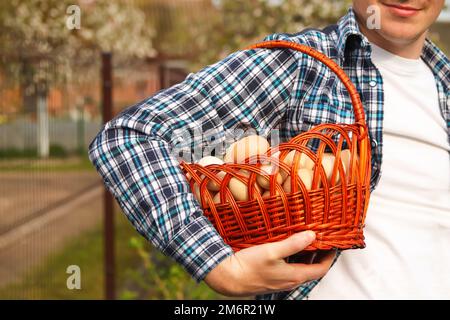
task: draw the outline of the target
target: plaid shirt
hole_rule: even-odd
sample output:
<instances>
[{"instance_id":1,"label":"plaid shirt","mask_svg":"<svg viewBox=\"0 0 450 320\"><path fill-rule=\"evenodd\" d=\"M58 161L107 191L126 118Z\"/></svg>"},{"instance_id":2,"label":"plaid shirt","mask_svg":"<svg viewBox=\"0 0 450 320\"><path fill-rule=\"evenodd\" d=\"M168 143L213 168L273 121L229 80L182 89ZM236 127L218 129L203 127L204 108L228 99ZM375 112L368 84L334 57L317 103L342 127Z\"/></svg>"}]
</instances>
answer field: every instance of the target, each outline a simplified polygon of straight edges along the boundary
<instances>
[{"instance_id":1,"label":"plaid shirt","mask_svg":"<svg viewBox=\"0 0 450 320\"><path fill-rule=\"evenodd\" d=\"M343 85L332 71L309 56L290 50L257 49L238 51L215 64L187 77L183 82L165 90L125 110L107 124L92 142L89 149L89 157L102 177L107 188L114 195L123 211L140 234L150 241L160 250L180 263L198 282L214 267L233 252L202 213L202 209L191 191L187 181L179 166L179 159L172 151L179 145L195 145L205 151L213 146L227 146L235 137L228 134L241 130L252 129L266 137L277 129L281 142L285 141L321 123L354 123L354 117L351 101ZM358 89L364 106L372 144L372 169L371 190L375 188L380 178L382 161L383 89L382 77L371 61L371 43L360 33L352 8L338 23L321 30L308 29L297 34L276 34L269 36L265 40L286 40L310 46L335 60L344 70ZM436 77L442 114L448 125L450 142L450 115L449 100L450 64L448 58L427 39L422 57ZM319 281L311 281L293 291L259 296L258 299L303 299Z\"/></svg>"}]
</instances>

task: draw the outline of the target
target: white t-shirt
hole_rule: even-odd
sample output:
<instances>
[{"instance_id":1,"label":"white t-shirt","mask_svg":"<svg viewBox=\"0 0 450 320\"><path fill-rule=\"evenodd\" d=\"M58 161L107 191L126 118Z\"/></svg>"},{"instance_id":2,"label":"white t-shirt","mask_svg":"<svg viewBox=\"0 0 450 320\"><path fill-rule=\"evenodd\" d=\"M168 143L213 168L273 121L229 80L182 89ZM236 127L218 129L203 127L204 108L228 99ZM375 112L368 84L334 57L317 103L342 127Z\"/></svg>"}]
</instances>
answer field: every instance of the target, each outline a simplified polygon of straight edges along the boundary
<instances>
[{"instance_id":1,"label":"white t-shirt","mask_svg":"<svg viewBox=\"0 0 450 320\"><path fill-rule=\"evenodd\" d=\"M329 272L309 295L309 299L450 299L450 149L446 124L439 108L437 88L435 79L431 71L421 59L415 60L402 58L373 45L372 60L383 76L384 100L383 143L383 158L381 178L376 189L372 194L367 214L365 232L367 248L360 250L346 250Z\"/></svg>"}]
</instances>

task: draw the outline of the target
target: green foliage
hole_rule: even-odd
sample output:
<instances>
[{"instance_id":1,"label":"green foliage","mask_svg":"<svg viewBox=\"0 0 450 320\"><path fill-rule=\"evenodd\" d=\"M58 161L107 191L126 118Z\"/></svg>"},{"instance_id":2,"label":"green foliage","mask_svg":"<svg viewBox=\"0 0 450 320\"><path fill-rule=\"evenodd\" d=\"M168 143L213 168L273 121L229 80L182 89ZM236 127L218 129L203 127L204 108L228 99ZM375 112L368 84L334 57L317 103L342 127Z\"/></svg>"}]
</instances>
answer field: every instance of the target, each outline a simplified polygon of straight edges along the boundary
<instances>
[{"instance_id":1,"label":"green foliage","mask_svg":"<svg viewBox=\"0 0 450 320\"><path fill-rule=\"evenodd\" d=\"M5 149L0 149L0 159L5 159L28 158L38 158L37 148L28 148L24 149L14 148L7 148ZM52 144L49 148L49 156L52 158L66 158L69 154L67 150L63 146L56 144Z\"/></svg>"},{"instance_id":2,"label":"green foliage","mask_svg":"<svg viewBox=\"0 0 450 320\"><path fill-rule=\"evenodd\" d=\"M59 0L13 0L0 2L0 65L9 77L19 78L28 82L40 83L41 81L53 83L60 82L79 75L82 79L86 79L86 72L80 72L79 67L89 67L95 61L99 51L112 51L120 55L130 57L147 57L155 54L152 44L153 29L148 26L145 20L145 15L137 8L123 1L97 0L92 3L85 1ZM70 30L66 25L66 20L69 16L66 11L69 6L74 4L79 5L81 12L81 28Z\"/></svg>"},{"instance_id":3,"label":"green foliage","mask_svg":"<svg viewBox=\"0 0 450 320\"><path fill-rule=\"evenodd\" d=\"M37 150L36 148L30 149L6 148L4 149L0 149L0 159L2 160L6 159L25 158L36 158L37 156Z\"/></svg>"},{"instance_id":4,"label":"green foliage","mask_svg":"<svg viewBox=\"0 0 450 320\"><path fill-rule=\"evenodd\" d=\"M132 237L129 242L129 246L135 250L141 259L142 265L141 269L128 270L128 287L133 289L124 290L121 294L121 299L134 299L138 298L147 299L223 299L224 297L214 292L203 283L198 284L184 271L182 267L160 253L150 247L142 237Z\"/></svg>"},{"instance_id":5,"label":"green foliage","mask_svg":"<svg viewBox=\"0 0 450 320\"><path fill-rule=\"evenodd\" d=\"M65 158L68 156L68 152L67 151L63 146L59 145L50 145L49 150L50 157L61 158Z\"/></svg>"}]
</instances>

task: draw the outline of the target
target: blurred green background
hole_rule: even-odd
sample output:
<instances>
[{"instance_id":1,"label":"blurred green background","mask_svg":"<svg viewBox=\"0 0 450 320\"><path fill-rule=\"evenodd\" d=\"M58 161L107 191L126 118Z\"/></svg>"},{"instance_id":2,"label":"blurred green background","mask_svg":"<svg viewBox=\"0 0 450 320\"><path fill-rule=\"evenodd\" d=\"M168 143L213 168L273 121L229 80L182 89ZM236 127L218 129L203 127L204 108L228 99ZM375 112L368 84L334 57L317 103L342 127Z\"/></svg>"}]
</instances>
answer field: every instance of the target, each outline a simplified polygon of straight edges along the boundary
<instances>
[{"instance_id":1,"label":"blurred green background","mask_svg":"<svg viewBox=\"0 0 450 320\"><path fill-rule=\"evenodd\" d=\"M112 53L113 114L161 90L182 81L187 75L275 32L294 33L306 27L320 27L337 21L347 10L350 1L283 0L100 0L13 0L0 2L0 299L104 299L105 267L104 263L103 188L99 177L87 159L87 146L102 126L101 75L101 53ZM197 285L183 269L159 253L134 231L120 210L115 205L115 295L119 299L224 299L203 284ZM69 274L65 272L69 265L78 265L81 271L81 290L69 290L66 284ZM433 38L445 48L450 43L447 19L434 26Z\"/></svg>"}]
</instances>

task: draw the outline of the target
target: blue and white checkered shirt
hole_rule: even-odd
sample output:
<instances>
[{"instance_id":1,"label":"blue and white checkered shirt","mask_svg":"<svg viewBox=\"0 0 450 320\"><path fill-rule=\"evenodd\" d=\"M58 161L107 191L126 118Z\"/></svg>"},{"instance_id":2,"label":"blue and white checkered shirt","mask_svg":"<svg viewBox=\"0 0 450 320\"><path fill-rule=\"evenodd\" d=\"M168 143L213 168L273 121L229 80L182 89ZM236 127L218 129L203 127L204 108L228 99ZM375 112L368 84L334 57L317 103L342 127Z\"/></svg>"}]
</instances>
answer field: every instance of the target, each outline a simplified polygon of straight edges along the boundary
<instances>
[{"instance_id":1,"label":"blue and white checkered shirt","mask_svg":"<svg viewBox=\"0 0 450 320\"><path fill-rule=\"evenodd\" d=\"M215 64L187 77L183 82L163 91L127 109L107 123L90 145L89 157L102 177L106 186L136 229L160 250L180 263L197 281L201 281L217 264L233 253L202 212L179 165L179 159L172 150L193 136L193 143L205 151L212 146L227 145L232 142L227 132L250 129L266 137L275 130L279 131L281 143L321 123L354 123L354 116L351 101L343 85L332 71L309 56L290 50L259 49L238 51ZM375 188L380 178L383 146L382 134L383 116L383 79L371 60L371 43L360 33L352 8L338 23L321 30L308 29L296 34L276 34L268 36L265 40L286 40L310 46L335 60L344 70L358 89L364 106L372 144L372 169L371 190ZM422 56L435 75L442 114L447 123L450 142L450 113L449 102L450 62L444 54L427 39ZM258 296L257 299L303 299L319 281L311 281L292 291Z\"/></svg>"}]
</instances>

